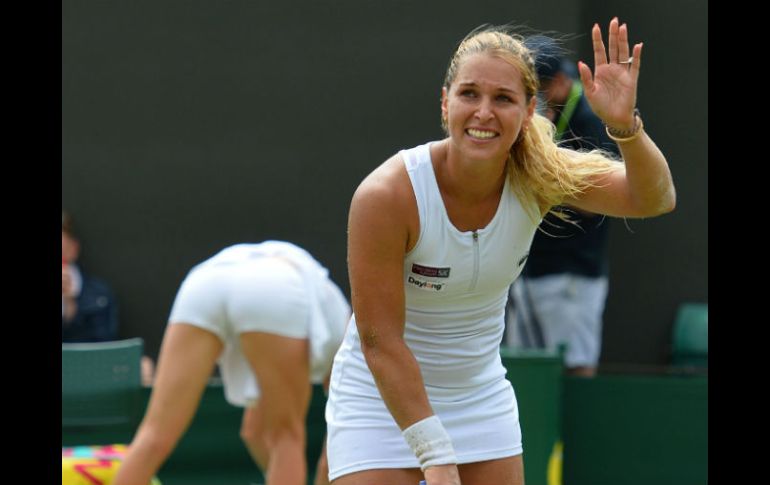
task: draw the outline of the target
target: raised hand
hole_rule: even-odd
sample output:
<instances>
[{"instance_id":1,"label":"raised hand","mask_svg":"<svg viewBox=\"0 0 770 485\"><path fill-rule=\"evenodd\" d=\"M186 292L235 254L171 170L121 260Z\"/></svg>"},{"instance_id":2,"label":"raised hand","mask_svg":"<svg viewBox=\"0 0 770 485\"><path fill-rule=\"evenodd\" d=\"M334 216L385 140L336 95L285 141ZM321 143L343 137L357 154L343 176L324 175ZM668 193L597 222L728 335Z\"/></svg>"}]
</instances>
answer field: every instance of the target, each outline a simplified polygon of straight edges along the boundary
<instances>
[{"instance_id":1,"label":"raised hand","mask_svg":"<svg viewBox=\"0 0 770 485\"><path fill-rule=\"evenodd\" d=\"M594 24L592 31L592 40L594 55L594 74L584 62L577 63L586 98L595 114L607 125L614 129L624 131L634 127L634 118L633 111L636 106L637 83L643 43L634 44L632 55L629 54L628 29L625 23L620 25L617 16L609 22L609 49L605 48L599 24Z\"/></svg>"}]
</instances>

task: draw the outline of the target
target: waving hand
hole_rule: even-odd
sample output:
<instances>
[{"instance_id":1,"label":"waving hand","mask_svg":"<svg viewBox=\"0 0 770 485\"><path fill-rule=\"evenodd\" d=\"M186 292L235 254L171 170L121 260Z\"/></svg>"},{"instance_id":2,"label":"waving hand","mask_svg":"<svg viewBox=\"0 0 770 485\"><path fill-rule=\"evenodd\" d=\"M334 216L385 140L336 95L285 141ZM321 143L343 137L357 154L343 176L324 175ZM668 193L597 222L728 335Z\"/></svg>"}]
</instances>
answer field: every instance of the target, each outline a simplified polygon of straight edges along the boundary
<instances>
[{"instance_id":1,"label":"waving hand","mask_svg":"<svg viewBox=\"0 0 770 485\"><path fill-rule=\"evenodd\" d=\"M579 62L578 66L586 97L593 111L607 125L618 130L630 129L634 124L633 111L636 105L637 84L643 43L634 44L632 55L629 51L627 24L620 25L616 16L609 22L609 49L605 48L600 27L595 23L592 29L592 38L594 57L594 74L584 62Z\"/></svg>"}]
</instances>

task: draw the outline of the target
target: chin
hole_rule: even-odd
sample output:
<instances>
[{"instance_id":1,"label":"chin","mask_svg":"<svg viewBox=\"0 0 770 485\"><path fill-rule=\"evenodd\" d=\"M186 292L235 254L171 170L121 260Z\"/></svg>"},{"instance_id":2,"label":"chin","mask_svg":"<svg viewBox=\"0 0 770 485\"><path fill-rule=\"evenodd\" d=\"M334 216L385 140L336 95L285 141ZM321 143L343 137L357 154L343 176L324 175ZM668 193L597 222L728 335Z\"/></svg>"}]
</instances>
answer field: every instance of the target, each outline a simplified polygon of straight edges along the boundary
<instances>
[{"instance_id":1,"label":"chin","mask_svg":"<svg viewBox=\"0 0 770 485\"><path fill-rule=\"evenodd\" d=\"M491 159L501 157L507 157L510 147L505 145L504 141L498 137L493 139L487 140L480 142L478 140L466 138L461 146L464 152L468 153L470 155L481 156L486 159Z\"/></svg>"}]
</instances>

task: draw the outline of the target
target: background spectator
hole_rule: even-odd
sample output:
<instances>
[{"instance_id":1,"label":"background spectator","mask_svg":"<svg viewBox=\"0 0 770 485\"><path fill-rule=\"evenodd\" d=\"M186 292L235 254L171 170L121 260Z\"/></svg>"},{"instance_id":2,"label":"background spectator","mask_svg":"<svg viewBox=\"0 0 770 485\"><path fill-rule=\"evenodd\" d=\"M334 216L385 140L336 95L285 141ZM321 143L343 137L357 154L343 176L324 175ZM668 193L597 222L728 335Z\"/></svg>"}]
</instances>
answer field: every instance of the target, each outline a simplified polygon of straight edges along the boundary
<instances>
[{"instance_id":1,"label":"background spectator","mask_svg":"<svg viewBox=\"0 0 770 485\"><path fill-rule=\"evenodd\" d=\"M62 342L92 342L116 340L118 327L117 304L111 288L103 281L88 274L77 263L80 252L80 242L76 233L72 216L64 210L62 216Z\"/></svg>"}]
</instances>

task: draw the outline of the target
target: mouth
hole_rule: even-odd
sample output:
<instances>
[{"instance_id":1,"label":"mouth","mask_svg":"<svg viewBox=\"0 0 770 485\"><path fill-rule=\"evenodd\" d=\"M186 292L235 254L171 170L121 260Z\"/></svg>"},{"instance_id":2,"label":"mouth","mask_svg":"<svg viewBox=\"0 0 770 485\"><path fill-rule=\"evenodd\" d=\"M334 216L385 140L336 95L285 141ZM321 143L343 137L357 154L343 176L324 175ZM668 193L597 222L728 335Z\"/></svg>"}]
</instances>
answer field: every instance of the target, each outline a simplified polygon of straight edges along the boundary
<instances>
[{"instance_id":1,"label":"mouth","mask_svg":"<svg viewBox=\"0 0 770 485\"><path fill-rule=\"evenodd\" d=\"M491 130L473 128L469 128L464 131L467 135L475 139L482 140L488 140L500 136L498 132Z\"/></svg>"}]
</instances>

